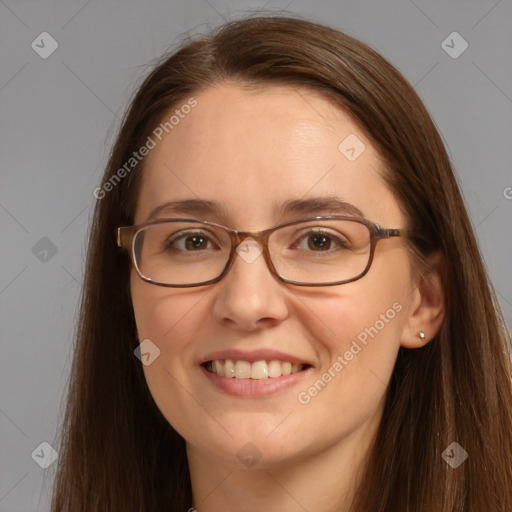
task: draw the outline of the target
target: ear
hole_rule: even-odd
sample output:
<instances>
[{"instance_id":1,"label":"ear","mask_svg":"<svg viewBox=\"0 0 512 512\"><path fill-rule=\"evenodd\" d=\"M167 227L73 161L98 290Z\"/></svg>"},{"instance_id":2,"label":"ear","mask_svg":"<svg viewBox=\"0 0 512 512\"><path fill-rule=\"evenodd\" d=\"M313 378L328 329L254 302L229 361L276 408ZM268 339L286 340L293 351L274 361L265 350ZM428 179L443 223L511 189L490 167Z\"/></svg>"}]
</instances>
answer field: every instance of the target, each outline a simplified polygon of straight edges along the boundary
<instances>
[{"instance_id":1,"label":"ear","mask_svg":"<svg viewBox=\"0 0 512 512\"><path fill-rule=\"evenodd\" d=\"M401 346L405 348L419 348L425 345L434 338L439 331L443 322L445 315L444 290L442 284L441 273L442 257L440 253L437 253L429 259L431 265L424 273L420 274L411 295L408 313L408 317L404 325L401 338Z\"/></svg>"}]
</instances>

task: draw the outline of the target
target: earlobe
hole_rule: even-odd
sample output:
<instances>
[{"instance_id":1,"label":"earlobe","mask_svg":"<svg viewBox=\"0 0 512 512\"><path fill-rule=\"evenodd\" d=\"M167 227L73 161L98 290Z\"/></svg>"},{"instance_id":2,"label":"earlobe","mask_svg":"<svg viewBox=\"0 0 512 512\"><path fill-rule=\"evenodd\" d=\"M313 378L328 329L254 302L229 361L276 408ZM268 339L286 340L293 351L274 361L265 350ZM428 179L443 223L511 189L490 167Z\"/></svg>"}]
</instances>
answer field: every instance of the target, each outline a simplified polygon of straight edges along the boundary
<instances>
[{"instance_id":1,"label":"earlobe","mask_svg":"<svg viewBox=\"0 0 512 512\"><path fill-rule=\"evenodd\" d=\"M401 346L407 348L419 348L424 346L431 341L434 336L429 336L425 331L421 330L416 333L415 339L410 339L410 336L404 337L403 336Z\"/></svg>"},{"instance_id":2,"label":"earlobe","mask_svg":"<svg viewBox=\"0 0 512 512\"><path fill-rule=\"evenodd\" d=\"M444 320L445 314L445 308L444 291L442 281L439 270L439 260L436 256L436 262L433 266L428 274L420 276L417 286L415 290L413 299L410 303L410 308L407 319L402 332L401 341L401 346L405 348L418 348L422 347L431 341L438 333Z\"/></svg>"}]
</instances>

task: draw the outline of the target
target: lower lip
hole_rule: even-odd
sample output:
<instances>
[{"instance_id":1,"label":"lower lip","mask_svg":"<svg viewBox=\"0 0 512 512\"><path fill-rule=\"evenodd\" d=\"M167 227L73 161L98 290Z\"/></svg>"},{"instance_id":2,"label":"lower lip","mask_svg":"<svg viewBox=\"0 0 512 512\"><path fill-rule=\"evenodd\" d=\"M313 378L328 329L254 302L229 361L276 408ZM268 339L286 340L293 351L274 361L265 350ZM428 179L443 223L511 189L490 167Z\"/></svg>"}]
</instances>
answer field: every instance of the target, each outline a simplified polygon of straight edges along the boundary
<instances>
[{"instance_id":1,"label":"lower lip","mask_svg":"<svg viewBox=\"0 0 512 512\"><path fill-rule=\"evenodd\" d=\"M204 366L200 365L200 368L210 383L219 389L229 394L236 396L254 398L264 397L292 387L302 380L312 369L312 367L296 373L285 376L263 379L259 380L255 379L239 379L235 377L231 378L220 376L218 374L208 371Z\"/></svg>"}]
</instances>

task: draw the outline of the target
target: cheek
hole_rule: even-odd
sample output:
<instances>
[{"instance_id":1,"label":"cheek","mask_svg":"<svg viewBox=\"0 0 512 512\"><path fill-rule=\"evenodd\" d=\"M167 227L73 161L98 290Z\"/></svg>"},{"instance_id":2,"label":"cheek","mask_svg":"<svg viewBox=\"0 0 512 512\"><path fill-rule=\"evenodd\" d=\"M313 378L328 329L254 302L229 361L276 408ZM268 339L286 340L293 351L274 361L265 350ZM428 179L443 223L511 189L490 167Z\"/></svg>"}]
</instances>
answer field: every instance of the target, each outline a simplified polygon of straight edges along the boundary
<instances>
[{"instance_id":1,"label":"cheek","mask_svg":"<svg viewBox=\"0 0 512 512\"><path fill-rule=\"evenodd\" d=\"M208 300L203 300L209 290L195 291L174 290L145 283L137 277L132 283L132 299L139 338L140 342L146 343L150 353L150 363L143 366L145 378L153 399L162 413L173 427L182 434L192 435L197 427L196 422L188 422L182 412L186 410L190 412L189 417L199 416L205 412L196 401L191 400L189 390L190 369L193 365L194 345L193 340L197 340L208 311L204 308Z\"/></svg>"},{"instance_id":2,"label":"cheek","mask_svg":"<svg viewBox=\"0 0 512 512\"><path fill-rule=\"evenodd\" d=\"M183 358L183 346L188 340L193 339L193 334L201 324L201 319L206 313L203 309L203 299L209 290L189 289L175 289L156 286L143 282L136 276L131 279L132 300L137 328L140 340L147 338L157 344L161 351L169 351L180 352Z\"/></svg>"},{"instance_id":3,"label":"cheek","mask_svg":"<svg viewBox=\"0 0 512 512\"><path fill-rule=\"evenodd\" d=\"M408 267L408 259L401 257L397 262L380 269L378 264L361 280L341 286L337 290L325 291L323 296L308 301L310 307L309 318L304 314L303 326L318 325L316 337L318 348L324 354L321 374L313 377L302 389L297 399L300 404L305 405L312 415L317 417L330 407L348 408L355 419L367 417L377 406L385 392L393 370L400 344L400 337L406 318L408 293L410 284L408 274L403 270Z\"/></svg>"},{"instance_id":4,"label":"cheek","mask_svg":"<svg viewBox=\"0 0 512 512\"><path fill-rule=\"evenodd\" d=\"M317 303L316 311L317 315L316 323L324 325L323 336L318 329L316 340L322 363L321 373L316 375L302 388L303 394L297 397L299 403L304 404L316 402L324 408L327 403L334 407L342 404L354 413L359 410L365 415L373 409L384 392L392 372L400 344L400 334L404 321L404 307L399 294L389 293L379 294L378 299L363 293L352 294L348 290L347 295L326 297ZM306 320L304 325L313 325L313 317Z\"/></svg>"},{"instance_id":5,"label":"cheek","mask_svg":"<svg viewBox=\"0 0 512 512\"><path fill-rule=\"evenodd\" d=\"M337 287L326 287L312 295L305 297L304 303L309 307L300 312L303 327L315 326L316 330L310 333L322 334L322 344L335 356L342 354L351 347L353 340L370 349L370 341L378 339L383 354L389 343L399 346L399 335L405 322L405 316L411 289L410 273L404 270L409 268L409 261L404 250L394 250L392 254L376 257L370 270L362 279Z\"/></svg>"}]
</instances>

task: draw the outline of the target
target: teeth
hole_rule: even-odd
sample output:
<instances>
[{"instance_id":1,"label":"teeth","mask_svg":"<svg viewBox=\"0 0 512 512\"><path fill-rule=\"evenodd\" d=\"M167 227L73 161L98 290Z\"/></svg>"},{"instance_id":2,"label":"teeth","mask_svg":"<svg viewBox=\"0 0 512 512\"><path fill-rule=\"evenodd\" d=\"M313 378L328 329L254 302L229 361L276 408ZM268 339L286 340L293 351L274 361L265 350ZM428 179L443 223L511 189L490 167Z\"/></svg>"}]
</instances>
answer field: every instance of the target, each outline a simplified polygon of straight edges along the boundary
<instances>
[{"instance_id":1,"label":"teeth","mask_svg":"<svg viewBox=\"0 0 512 512\"><path fill-rule=\"evenodd\" d=\"M235 364L235 377L239 379L245 379L250 378L251 374L251 365L252 364L247 361L242 361L238 360Z\"/></svg>"},{"instance_id":2,"label":"teeth","mask_svg":"<svg viewBox=\"0 0 512 512\"><path fill-rule=\"evenodd\" d=\"M217 360L213 362L214 372L221 376L224 376L224 368L220 361Z\"/></svg>"},{"instance_id":3,"label":"teeth","mask_svg":"<svg viewBox=\"0 0 512 512\"><path fill-rule=\"evenodd\" d=\"M224 376L230 378L236 377L235 376L235 367L232 360L226 360L224 366ZM219 361L215 361L215 363L219 363L220 367L223 364ZM213 368L214 372L217 364L214 364Z\"/></svg>"},{"instance_id":4,"label":"teeth","mask_svg":"<svg viewBox=\"0 0 512 512\"><path fill-rule=\"evenodd\" d=\"M266 361L258 361L251 364L251 373L250 375L251 379L267 379L269 376L269 372L268 367Z\"/></svg>"},{"instance_id":5,"label":"teeth","mask_svg":"<svg viewBox=\"0 0 512 512\"><path fill-rule=\"evenodd\" d=\"M296 373L300 371L302 365L297 363L293 363L291 367L291 372L292 374Z\"/></svg>"},{"instance_id":6,"label":"teeth","mask_svg":"<svg viewBox=\"0 0 512 512\"><path fill-rule=\"evenodd\" d=\"M271 377L279 377L283 374L282 371L282 365L279 361L275 360L271 360L268 366L268 376Z\"/></svg>"},{"instance_id":7,"label":"teeth","mask_svg":"<svg viewBox=\"0 0 512 512\"><path fill-rule=\"evenodd\" d=\"M263 380L263 379L280 377L296 373L303 369L304 365L297 363L293 363L285 361L274 360L268 361L262 360L251 363L244 360L216 360L209 363L209 369L214 373L229 378Z\"/></svg>"}]
</instances>

